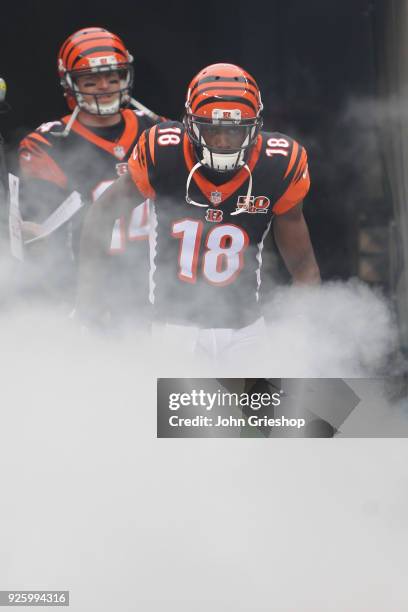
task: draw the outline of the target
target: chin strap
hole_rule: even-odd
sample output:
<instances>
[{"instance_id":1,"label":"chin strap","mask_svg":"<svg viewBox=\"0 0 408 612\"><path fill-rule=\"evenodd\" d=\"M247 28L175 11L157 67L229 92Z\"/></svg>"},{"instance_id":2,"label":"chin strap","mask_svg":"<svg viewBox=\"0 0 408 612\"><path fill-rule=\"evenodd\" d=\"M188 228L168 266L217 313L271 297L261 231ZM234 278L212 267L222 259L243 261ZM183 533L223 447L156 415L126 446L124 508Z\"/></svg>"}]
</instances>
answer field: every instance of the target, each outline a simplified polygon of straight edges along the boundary
<instances>
[{"instance_id":1,"label":"chin strap","mask_svg":"<svg viewBox=\"0 0 408 612\"><path fill-rule=\"evenodd\" d=\"M249 181L247 193L245 197L245 202L246 206L244 206L238 210L230 213L232 217L233 216L246 212L249 205L249 201L252 193L252 185L253 183L251 170L247 164L244 164L242 167L248 172L249 176ZM203 165L201 162L197 162L193 167L190 172L187 180L186 187L186 196L185 198L187 203L193 205L200 207L207 207L210 205L196 202L190 198L188 193L190 184L194 173Z\"/></svg>"},{"instance_id":2,"label":"chin strap","mask_svg":"<svg viewBox=\"0 0 408 612\"><path fill-rule=\"evenodd\" d=\"M63 132L54 132L52 131L50 132L53 136L60 137L64 138L68 136L71 130L73 124L80 110L79 106L76 106Z\"/></svg>"},{"instance_id":3,"label":"chin strap","mask_svg":"<svg viewBox=\"0 0 408 612\"><path fill-rule=\"evenodd\" d=\"M188 193L192 177L195 172L199 168L203 165L201 162L197 162L193 167L190 172L187 180L186 187L186 194L185 198L187 203L193 205L200 207L207 207L210 205L196 202L190 198Z\"/></svg>"},{"instance_id":4,"label":"chin strap","mask_svg":"<svg viewBox=\"0 0 408 612\"><path fill-rule=\"evenodd\" d=\"M246 164L242 167L248 172L249 176L249 181L247 193L245 199L245 206L242 207L235 211L230 213L232 217L233 216L246 212L249 205L249 201L251 196L252 190L252 174L250 169L248 165Z\"/></svg>"}]
</instances>

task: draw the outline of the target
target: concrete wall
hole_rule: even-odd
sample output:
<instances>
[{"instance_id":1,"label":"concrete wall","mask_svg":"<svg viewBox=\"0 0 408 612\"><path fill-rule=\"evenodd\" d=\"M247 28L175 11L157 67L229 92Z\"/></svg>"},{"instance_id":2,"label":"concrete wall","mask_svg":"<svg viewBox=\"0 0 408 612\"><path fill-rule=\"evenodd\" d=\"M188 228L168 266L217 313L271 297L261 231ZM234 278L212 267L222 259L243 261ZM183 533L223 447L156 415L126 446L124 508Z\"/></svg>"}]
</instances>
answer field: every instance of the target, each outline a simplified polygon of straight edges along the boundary
<instances>
[{"instance_id":1,"label":"concrete wall","mask_svg":"<svg viewBox=\"0 0 408 612\"><path fill-rule=\"evenodd\" d=\"M391 228L390 241L392 291L397 307L403 348L408 351L408 2L404 0L389 0L385 3L377 2L376 23L375 33L378 51L379 93L378 113L383 157L390 196L394 212L394 221Z\"/></svg>"}]
</instances>

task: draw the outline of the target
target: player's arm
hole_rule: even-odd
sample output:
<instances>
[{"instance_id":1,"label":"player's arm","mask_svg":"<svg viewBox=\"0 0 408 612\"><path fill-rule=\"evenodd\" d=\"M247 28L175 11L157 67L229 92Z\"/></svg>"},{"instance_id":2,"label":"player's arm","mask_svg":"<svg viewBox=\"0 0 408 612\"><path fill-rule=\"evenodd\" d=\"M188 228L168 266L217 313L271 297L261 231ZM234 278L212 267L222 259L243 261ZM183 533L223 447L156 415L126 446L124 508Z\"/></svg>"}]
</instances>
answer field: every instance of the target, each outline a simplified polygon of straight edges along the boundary
<instances>
[{"instance_id":1,"label":"player's arm","mask_svg":"<svg viewBox=\"0 0 408 612\"><path fill-rule=\"evenodd\" d=\"M320 274L311 241L310 236L302 210L302 203L300 203L283 214L276 216L274 220L274 234L276 243L287 268L290 273L295 284L316 284L320 283Z\"/></svg>"},{"instance_id":2,"label":"player's arm","mask_svg":"<svg viewBox=\"0 0 408 612\"><path fill-rule=\"evenodd\" d=\"M68 178L60 164L55 159L53 144L47 135L47 130L41 127L24 138L21 142L19 148L19 172L20 176L19 197L19 202L22 219L22 234L25 241L40 236L44 233L43 224L46 220L68 196ZM71 250L66 239L65 230L61 228L45 238L34 242L25 244L25 254L28 265L22 268L22 282L35 291L48 298L61 300L62 283L59 263L63 260L69 263L71 255Z\"/></svg>"},{"instance_id":3,"label":"player's arm","mask_svg":"<svg viewBox=\"0 0 408 612\"><path fill-rule=\"evenodd\" d=\"M100 292L105 264L109 254L109 249L111 242L113 224L117 218L124 216L127 223L133 209L144 201L145 197L138 189L136 185L129 175L125 174L119 178L90 207L86 215L83 226L81 236L79 258L78 285L76 310L79 317L85 319L97 319L100 314Z\"/></svg>"},{"instance_id":4,"label":"player's arm","mask_svg":"<svg viewBox=\"0 0 408 612\"><path fill-rule=\"evenodd\" d=\"M79 316L84 318L97 316L99 291L104 265L104 260L108 255L114 221L123 215L128 222L132 210L148 198L155 198L155 193L151 182L154 174L152 166L153 165L148 135L149 132L143 132L128 162L129 173L122 176L109 188L102 195L90 208L85 220L82 231L79 259L79 269L77 303L77 309Z\"/></svg>"},{"instance_id":5,"label":"player's arm","mask_svg":"<svg viewBox=\"0 0 408 612\"><path fill-rule=\"evenodd\" d=\"M67 196L67 186L68 180L63 170L53 158L53 148L51 143L44 135L37 131L31 133L21 141L19 148L20 194L20 209L23 220L23 231L27 238L37 235L41 233L41 224L58 206Z\"/></svg>"},{"instance_id":6,"label":"player's arm","mask_svg":"<svg viewBox=\"0 0 408 612\"><path fill-rule=\"evenodd\" d=\"M310 188L310 177L308 169L307 151L295 141L291 141L291 147L284 178L287 188L279 199L274 205L273 210L275 215L273 228L276 243L287 268L290 273L295 284L320 284L320 273L313 250L307 225L302 211L303 200Z\"/></svg>"}]
</instances>

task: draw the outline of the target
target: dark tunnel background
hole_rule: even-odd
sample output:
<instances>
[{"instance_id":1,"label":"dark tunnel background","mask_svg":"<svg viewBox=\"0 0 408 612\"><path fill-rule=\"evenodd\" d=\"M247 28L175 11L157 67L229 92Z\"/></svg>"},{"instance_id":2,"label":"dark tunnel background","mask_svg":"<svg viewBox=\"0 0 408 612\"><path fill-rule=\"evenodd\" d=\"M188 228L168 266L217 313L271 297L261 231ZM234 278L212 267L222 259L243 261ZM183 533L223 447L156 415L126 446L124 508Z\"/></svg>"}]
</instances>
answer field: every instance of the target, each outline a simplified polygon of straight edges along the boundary
<instances>
[{"instance_id":1,"label":"dark tunnel background","mask_svg":"<svg viewBox=\"0 0 408 612\"><path fill-rule=\"evenodd\" d=\"M361 125L351 110L354 101L377 96L377 42L378 16L386 3L367 0L271 0L267 2L222 2L208 0L205 6L182 1L170 4L91 2L54 3L27 0L8 5L7 27L2 27L0 75L8 82L8 99L13 109L12 113L0 117L0 130L7 140L11 167L16 143L23 134L43 122L58 119L66 110L56 73L56 53L66 36L84 26L101 25L121 35L135 58L135 96L153 110L174 118L182 114L186 88L192 76L206 64L223 61L240 64L254 74L263 94L266 128L287 133L301 141L308 150L312 187L306 201L305 210L323 279L345 279L360 273L359 250L359 232L362 225L385 226L391 214L391 206L384 194L384 178L376 128L371 124ZM387 277L381 282L387 290Z\"/></svg>"}]
</instances>

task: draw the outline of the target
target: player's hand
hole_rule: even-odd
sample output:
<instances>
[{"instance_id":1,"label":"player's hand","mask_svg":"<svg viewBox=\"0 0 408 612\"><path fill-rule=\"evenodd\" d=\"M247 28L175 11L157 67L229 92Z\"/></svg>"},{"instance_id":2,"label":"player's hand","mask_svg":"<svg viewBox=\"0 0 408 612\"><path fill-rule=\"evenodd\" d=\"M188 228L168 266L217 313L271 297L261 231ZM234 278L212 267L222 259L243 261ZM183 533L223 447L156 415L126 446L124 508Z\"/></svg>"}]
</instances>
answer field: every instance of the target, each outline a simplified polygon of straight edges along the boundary
<instances>
[{"instance_id":1,"label":"player's hand","mask_svg":"<svg viewBox=\"0 0 408 612\"><path fill-rule=\"evenodd\" d=\"M21 227L23 235L23 239L26 240L40 236L42 232L42 226L39 224L34 222L24 221L23 221L21 225Z\"/></svg>"}]
</instances>

